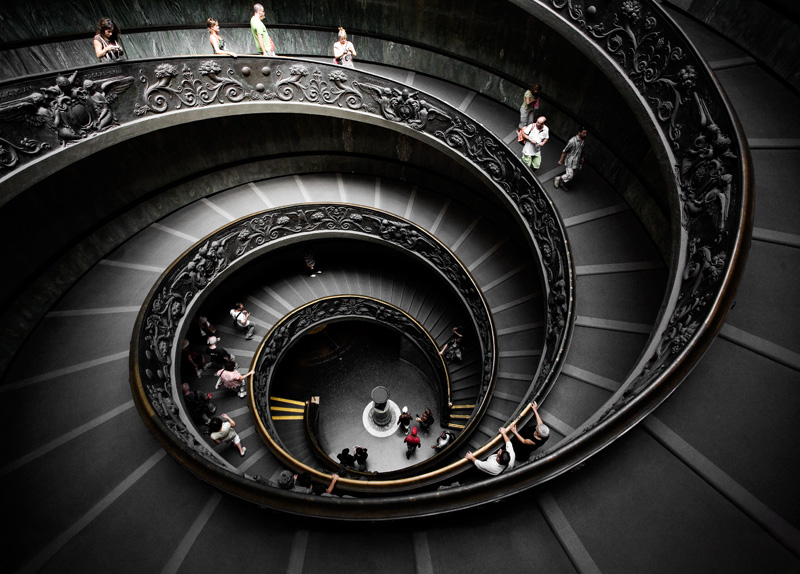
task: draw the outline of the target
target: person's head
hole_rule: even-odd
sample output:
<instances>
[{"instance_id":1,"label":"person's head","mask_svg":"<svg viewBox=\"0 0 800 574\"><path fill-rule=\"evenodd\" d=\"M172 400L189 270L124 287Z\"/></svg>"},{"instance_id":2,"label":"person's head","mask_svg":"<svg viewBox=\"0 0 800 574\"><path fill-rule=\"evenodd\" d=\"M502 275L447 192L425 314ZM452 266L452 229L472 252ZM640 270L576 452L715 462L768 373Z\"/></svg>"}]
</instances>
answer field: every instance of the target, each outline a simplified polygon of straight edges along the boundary
<instances>
[{"instance_id":1,"label":"person's head","mask_svg":"<svg viewBox=\"0 0 800 574\"><path fill-rule=\"evenodd\" d=\"M582 140L586 138L588 134L588 130L584 127L580 127L577 133L578 137Z\"/></svg>"},{"instance_id":2,"label":"person's head","mask_svg":"<svg viewBox=\"0 0 800 574\"><path fill-rule=\"evenodd\" d=\"M546 121L546 117L542 116L540 116L536 121L536 125L538 129L541 129L544 125Z\"/></svg>"},{"instance_id":3,"label":"person's head","mask_svg":"<svg viewBox=\"0 0 800 574\"><path fill-rule=\"evenodd\" d=\"M234 371L236 367L236 366L235 362L230 360L226 360L224 364L224 370L227 371Z\"/></svg>"},{"instance_id":4,"label":"person's head","mask_svg":"<svg viewBox=\"0 0 800 574\"><path fill-rule=\"evenodd\" d=\"M530 87L530 91L535 95L537 95L541 90L541 85L538 83L533 83Z\"/></svg>"},{"instance_id":5,"label":"person's head","mask_svg":"<svg viewBox=\"0 0 800 574\"><path fill-rule=\"evenodd\" d=\"M259 17L260 19L264 19L265 15L264 7L260 4L254 4L253 7L253 14Z\"/></svg>"},{"instance_id":6,"label":"person's head","mask_svg":"<svg viewBox=\"0 0 800 574\"><path fill-rule=\"evenodd\" d=\"M442 431L441 435L440 433L440 438L445 439L447 438L447 431Z\"/></svg>"},{"instance_id":7,"label":"person's head","mask_svg":"<svg viewBox=\"0 0 800 574\"><path fill-rule=\"evenodd\" d=\"M544 439L548 438L550 433L549 428L544 424L540 424L536 426L534 433L540 438Z\"/></svg>"},{"instance_id":8,"label":"person's head","mask_svg":"<svg viewBox=\"0 0 800 574\"><path fill-rule=\"evenodd\" d=\"M109 41L116 41L120 35L120 30L116 24L108 17L102 17L97 24L96 33L104 37Z\"/></svg>"},{"instance_id":9,"label":"person's head","mask_svg":"<svg viewBox=\"0 0 800 574\"><path fill-rule=\"evenodd\" d=\"M217 20L209 17L206 22L207 24L207 28L211 31L219 31L219 24Z\"/></svg>"},{"instance_id":10,"label":"person's head","mask_svg":"<svg viewBox=\"0 0 800 574\"><path fill-rule=\"evenodd\" d=\"M411 432L413 436L416 436L417 434L417 427L413 427Z\"/></svg>"},{"instance_id":11,"label":"person's head","mask_svg":"<svg viewBox=\"0 0 800 574\"><path fill-rule=\"evenodd\" d=\"M283 470L279 475L278 480L278 486L283 489L291 489L295 482L295 476L291 471L287 470Z\"/></svg>"},{"instance_id":12,"label":"person's head","mask_svg":"<svg viewBox=\"0 0 800 574\"><path fill-rule=\"evenodd\" d=\"M344 44L347 40L347 35L345 30L343 27L339 27L338 36L340 43Z\"/></svg>"},{"instance_id":13,"label":"person's head","mask_svg":"<svg viewBox=\"0 0 800 574\"><path fill-rule=\"evenodd\" d=\"M219 340L216 336L212 336L208 338L207 342L210 348L214 349L215 347L216 349L216 345Z\"/></svg>"},{"instance_id":14,"label":"person's head","mask_svg":"<svg viewBox=\"0 0 800 574\"><path fill-rule=\"evenodd\" d=\"M304 472L299 474L295 476L295 484L300 487L306 488L310 488L312 485L312 478L309 474Z\"/></svg>"},{"instance_id":15,"label":"person's head","mask_svg":"<svg viewBox=\"0 0 800 574\"><path fill-rule=\"evenodd\" d=\"M496 459L499 464L505 467L510 463L510 454L503 447L498 451Z\"/></svg>"},{"instance_id":16,"label":"person's head","mask_svg":"<svg viewBox=\"0 0 800 574\"><path fill-rule=\"evenodd\" d=\"M213 417L210 422L209 425L209 431L212 432L217 432L221 429L223 422L222 424L222 419L219 417Z\"/></svg>"},{"instance_id":17,"label":"person's head","mask_svg":"<svg viewBox=\"0 0 800 574\"><path fill-rule=\"evenodd\" d=\"M188 395L190 392L190 387L188 383L183 383L181 386L184 395Z\"/></svg>"},{"instance_id":18,"label":"person's head","mask_svg":"<svg viewBox=\"0 0 800 574\"><path fill-rule=\"evenodd\" d=\"M235 310L238 311L242 311L244 308L243 304L239 302L237 302L234 307Z\"/></svg>"},{"instance_id":19,"label":"person's head","mask_svg":"<svg viewBox=\"0 0 800 574\"><path fill-rule=\"evenodd\" d=\"M350 451L349 448L343 448L342 453L340 454L345 455L349 454Z\"/></svg>"},{"instance_id":20,"label":"person's head","mask_svg":"<svg viewBox=\"0 0 800 574\"><path fill-rule=\"evenodd\" d=\"M406 414L408 413L408 408L409 407L405 406L402 408L402 412Z\"/></svg>"}]
</instances>

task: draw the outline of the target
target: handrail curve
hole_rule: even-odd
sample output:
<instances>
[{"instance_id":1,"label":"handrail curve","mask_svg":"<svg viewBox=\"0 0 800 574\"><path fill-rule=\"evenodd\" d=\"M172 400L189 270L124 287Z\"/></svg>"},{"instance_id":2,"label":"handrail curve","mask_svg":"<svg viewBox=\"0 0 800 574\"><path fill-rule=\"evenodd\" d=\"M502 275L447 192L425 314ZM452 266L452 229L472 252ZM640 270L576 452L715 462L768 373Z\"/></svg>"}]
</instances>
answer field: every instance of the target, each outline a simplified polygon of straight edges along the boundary
<instances>
[{"instance_id":1,"label":"handrail curve","mask_svg":"<svg viewBox=\"0 0 800 574\"><path fill-rule=\"evenodd\" d=\"M351 294L338 294L311 301L292 311L274 325L263 339L256 353L255 373L250 380L250 405L255 417L257 430L276 457L290 467L298 466L298 462L281 441L275 428L268 401L275 372L282 357L294 342L319 325L333 321L353 319L368 321L383 325L409 338L424 355L438 375L440 391L446 404L450 403L450 381L447 366L430 333L418 322L401 308L376 298ZM363 472L351 471L354 475L383 480L431 468L444 456L448 455L469 436L471 426L441 452L418 463L398 470L377 472ZM338 464L319 448L318 454L329 467L337 468ZM481 406L491 393L477 397L476 411L481 412ZM360 482L354 482L366 491L372 490L371 485ZM326 479L327 474L314 472L317 478ZM343 485L350 485L346 480L342 479ZM440 405L439 412L446 406Z\"/></svg>"}]
</instances>

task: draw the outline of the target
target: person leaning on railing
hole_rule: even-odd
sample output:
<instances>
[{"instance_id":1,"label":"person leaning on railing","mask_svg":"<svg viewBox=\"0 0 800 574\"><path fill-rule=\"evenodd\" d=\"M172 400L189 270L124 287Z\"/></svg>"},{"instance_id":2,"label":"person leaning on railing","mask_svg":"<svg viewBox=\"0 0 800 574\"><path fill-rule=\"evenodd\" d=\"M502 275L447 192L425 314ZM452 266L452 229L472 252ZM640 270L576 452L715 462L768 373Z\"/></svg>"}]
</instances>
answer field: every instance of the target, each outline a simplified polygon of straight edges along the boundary
<instances>
[{"instance_id":1,"label":"person leaning on railing","mask_svg":"<svg viewBox=\"0 0 800 574\"><path fill-rule=\"evenodd\" d=\"M475 466L484 472L493 475L497 475L508 469L513 468L515 461L515 453L511 442L507 434L506 429L500 427L499 431L505 441L505 445L497 451L496 455L490 457L485 461L480 461L474 456L472 452L467 452L466 458L474 463Z\"/></svg>"},{"instance_id":2,"label":"person leaning on railing","mask_svg":"<svg viewBox=\"0 0 800 574\"><path fill-rule=\"evenodd\" d=\"M536 424L532 433L529 438L520 435L515 424L510 429L515 436L521 443L518 447L518 460L527 460L531 453L546 443L550 435L550 431L548 426L544 424L538 412L538 403L532 402L530 406L536 420Z\"/></svg>"}]
</instances>

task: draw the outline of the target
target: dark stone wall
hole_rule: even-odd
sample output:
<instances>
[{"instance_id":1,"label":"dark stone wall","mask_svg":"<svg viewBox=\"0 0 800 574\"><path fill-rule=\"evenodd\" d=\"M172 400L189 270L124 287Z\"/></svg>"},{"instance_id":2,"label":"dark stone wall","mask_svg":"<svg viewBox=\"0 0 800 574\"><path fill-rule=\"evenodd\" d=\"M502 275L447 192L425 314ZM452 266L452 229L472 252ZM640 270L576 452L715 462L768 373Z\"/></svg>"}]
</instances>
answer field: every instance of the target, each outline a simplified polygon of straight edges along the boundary
<instances>
[{"instance_id":1,"label":"dark stone wall","mask_svg":"<svg viewBox=\"0 0 800 574\"><path fill-rule=\"evenodd\" d=\"M553 29L510 1L484 2L465 0L457 2L329 0L300 3L285 1L265 2L267 22L280 54L330 57L337 27L343 25L359 51L359 59L405 68L457 83L517 110L526 86L535 81L543 85L548 122L554 133L566 139L584 124L592 133L587 149L588 161L625 197L655 239L665 259L670 259L670 203L663 179L664 165L627 100L591 59ZM129 224L124 215L159 201L159 193L218 170L235 173L237 164L248 177L269 177L269 165L289 157L345 151L356 164L369 157L397 163L399 154L409 167L394 174L400 178L412 172L463 183L465 188L479 189L482 185L455 163L395 131L387 138L377 127L353 123L350 148L343 147L341 120L331 120L316 139L297 137L320 130L304 116L230 118L213 126L213 141L202 122L162 129L110 147L35 185L2 207L4 221L12 222L1 234L7 241L25 236L24 245L11 256L21 281L3 283L0 301L16 301L27 282L38 276L53 286L41 296L42 308L72 279L51 272L69 266L64 254L72 247L85 254L84 264L103 256L101 236L108 237L106 252L156 215L142 208L142 221ZM0 71L4 78L25 76L53 69L69 69L95 63L91 39L98 16L109 15L123 27L123 41L129 58L157 58L169 55L210 53L204 22L209 15L220 20L231 51L254 52L247 8L218 0L184 3L138 0L128 3L44 0L33 3L0 3L0 20L6 23L0 54ZM42 218L36 225L44 233L32 233L20 223L33 213ZM263 130L275 145L263 146L264 139L246 137ZM310 164L312 169L336 169L329 158L327 167ZM252 165L267 169L264 173L250 171ZM29 325L37 319L34 311L26 320Z\"/></svg>"},{"instance_id":2,"label":"dark stone wall","mask_svg":"<svg viewBox=\"0 0 800 574\"><path fill-rule=\"evenodd\" d=\"M263 3L267 12L266 22L275 40L279 54L329 57L338 25L345 26L359 53L359 60L383 63L449 80L517 109L526 85L541 82L547 103L546 112L551 130L566 140L583 124L592 133L587 152L589 160L634 207L668 259L670 203L662 179L663 169L638 118L610 80L586 56L561 35L511 1L486 2L463 0L456 2L426 2L422 0L340 1L319 0L309 4L277 0ZM253 52L254 44L248 28L249 6L216 1L177 4L145 0L129 3L45 0L25 7L15 4L0 6L0 19L16 22L0 49L0 74L23 75L93 63L92 35L94 23L101 14L112 17L123 27L123 41L130 58L144 58L180 54L200 54L210 52L204 21L210 14L222 22L224 35L232 51ZM41 43L55 37L55 43Z\"/></svg>"},{"instance_id":3,"label":"dark stone wall","mask_svg":"<svg viewBox=\"0 0 800 574\"><path fill-rule=\"evenodd\" d=\"M14 277L0 283L0 300L5 304L21 295L30 283L73 247L114 221L117 226L142 204L153 200L162 206L153 213L141 213L142 221L124 222L120 231L121 240L175 209L214 192L247 182L292 173L310 173L324 171L350 171L399 179L433 189L444 180L449 191L467 203L480 201L477 210L491 217L503 218L499 202L491 210L492 196L475 172L422 142L394 131L361 122L313 115L263 114L217 117L165 127L113 145L73 163L8 201L2 208L4 223L0 231L3 241L17 245L8 261L16 270ZM30 233L32 213L41 232ZM117 241L104 245L109 252ZM516 227L502 219L498 224ZM169 191L181 186L181 193ZM303 158L296 162L285 158ZM207 177L212 185L204 185Z\"/></svg>"},{"instance_id":4,"label":"dark stone wall","mask_svg":"<svg viewBox=\"0 0 800 574\"><path fill-rule=\"evenodd\" d=\"M757 0L668 0L664 2L684 11L706 24L750 53L781 77L796 90L800 91L800 62L796 57L798 45L800 45L800 3L795 0L770 0L766 2Z\"/></svg>"}]
</instances>

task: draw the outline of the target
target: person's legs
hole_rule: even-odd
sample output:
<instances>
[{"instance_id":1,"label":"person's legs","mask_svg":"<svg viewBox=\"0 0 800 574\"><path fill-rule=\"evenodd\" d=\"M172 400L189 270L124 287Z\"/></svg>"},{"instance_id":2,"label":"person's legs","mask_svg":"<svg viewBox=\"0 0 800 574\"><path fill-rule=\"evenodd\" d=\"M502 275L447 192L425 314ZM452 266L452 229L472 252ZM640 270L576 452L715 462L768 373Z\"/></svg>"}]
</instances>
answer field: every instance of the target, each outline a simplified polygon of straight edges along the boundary
<instances>
[{"instance_id":1,"label":"person's legs","mask_svg":"<svg viewBox=\"0 0 800 574\"><path fill-rule=\"evenodd\" d=\"M518 129L521 129L529 124L533 123L534 119L533 118L534 112L527 110L524 106L520 106L520 117Z\"/></svg>"},{"instance_id":2,"label":"person's legs","mask_svg":"<svg viewBox=\"0 0 800 574\"><path fill-rule=\"evenodd\" d=\"M244 456L246 449L246 448L241 445L241 440L237 433L236 434L234 430L234 435L232 440L234 444L237 448L240 454L240 456Z\"/></svg>"},{"instance_id":3,"label":"person's legs","mask_svg":"<svg viewBox=\"0 0 800 574\"><path fill-rule=\"evenodd\" d=\"M255 325L250 321L248 321L247 328L247 334L245 338L248 340L250 340L254 338Z\"/></svg>"},{"instance_id":4,"label":"person's legs","mask_svg":"<svg viewBox=\"0 0 800 574\"><path fill-rule=\"evenodd\" d=\"M541 154L538 154L532 157L531 165L530 166L534 171L539 169L539 168L541 164Z\"/></svg>"}]
</instances>

